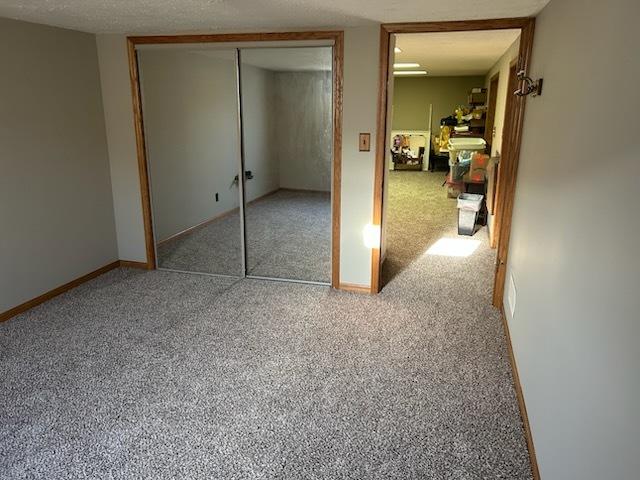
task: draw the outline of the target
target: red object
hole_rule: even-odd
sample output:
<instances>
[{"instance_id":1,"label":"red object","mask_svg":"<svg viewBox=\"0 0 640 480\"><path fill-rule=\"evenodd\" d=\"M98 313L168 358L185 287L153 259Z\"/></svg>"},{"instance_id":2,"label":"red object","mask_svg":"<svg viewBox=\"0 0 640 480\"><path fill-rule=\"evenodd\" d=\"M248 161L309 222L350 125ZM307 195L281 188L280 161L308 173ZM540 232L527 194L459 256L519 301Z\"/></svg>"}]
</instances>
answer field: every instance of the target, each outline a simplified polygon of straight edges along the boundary
<instances>
[{"instance_id":1,"label":"red object","mask_svg":"<svg viewBox=\"0 0 640 480\"><path fill-rule=\"evenodd\" d=\"M485 182L485 170L477 170L471 173L470 173L469 177L472 182L481 183Z\"/></svg>"},{"instance_id":2,"label":"red object","mask_svg":"<svg viewBox=\"0 0 640 480\"><path fill-rule=\"evenodd\" d=\"M471 169L486 169L488 165L490 157L486 154L477 152L473 154L471 161Z\"/></svg>"},{"instance_id":3,"label":"red object","mask_svg":"<svg viewBox=\"0 0 640 480\"><path fill-rule=\"evenodd\" d=\"M489 155L477 152L472 156L470 169L469 174L469 179L473 182L484 182L490 158Z\"/></svg>"}]
</instances>

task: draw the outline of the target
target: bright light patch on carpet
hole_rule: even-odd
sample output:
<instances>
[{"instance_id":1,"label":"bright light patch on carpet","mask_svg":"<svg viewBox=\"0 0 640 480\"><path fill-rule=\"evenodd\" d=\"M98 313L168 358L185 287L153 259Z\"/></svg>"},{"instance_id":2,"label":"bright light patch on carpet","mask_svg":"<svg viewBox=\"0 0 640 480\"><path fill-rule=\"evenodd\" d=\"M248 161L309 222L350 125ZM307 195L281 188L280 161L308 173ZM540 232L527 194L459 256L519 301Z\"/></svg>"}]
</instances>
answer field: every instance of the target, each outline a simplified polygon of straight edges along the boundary
<instances>
[{"instance_id":1,"label":"bright light patch on carpet","mask_svg":"<svg viewBox=\"0 0 640 480\"><path fill-rule=\"evenodd\" d=\"M480 241L476 240L457 238L448 238L444 237L440 239L427 250L426 254L431 255L459 257L468 257L477 249L480 244Z\"/></svg>"}]
</instances>

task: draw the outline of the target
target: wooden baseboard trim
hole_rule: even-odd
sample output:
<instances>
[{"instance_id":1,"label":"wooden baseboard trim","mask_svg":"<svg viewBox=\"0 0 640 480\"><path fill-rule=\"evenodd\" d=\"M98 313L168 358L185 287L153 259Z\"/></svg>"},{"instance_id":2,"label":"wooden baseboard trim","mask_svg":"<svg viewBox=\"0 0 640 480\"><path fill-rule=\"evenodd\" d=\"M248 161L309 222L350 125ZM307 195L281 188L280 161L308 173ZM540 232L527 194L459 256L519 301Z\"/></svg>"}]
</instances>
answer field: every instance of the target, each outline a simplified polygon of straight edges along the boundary
<instances>
[{"instance_id":1,"label":"wooden baseboard trim","mask_svg":"<svg viewBox=\"0 0 640 480\"><path fill-rule=\"evenodd\" d=\"M246 202L247 205L249 205L260 201L270 196L275 194L281 190L282 189L278 188L277 189L270 191L251 200Z\"/></svg>"},{"instance_id":2,"label":"wooden baseboard trim","mask_svg":"<svg viewBox=\"0 0 640 480\"><path fill-rule=\"evenodd\" d=\"M332 191L328 190L304 189L296 188L295 188L282 187L278 190L290 192L311 193L318 194L330 195Z\"/></svg>"},{"instance_id":3,"label":"wooden baseboard trim","mask_svg":"<svg viewBox=\"0 0 640 480\"><path fill-rule=\"evenodd\" d=\"M197 224L191 227L189 227L158 242L158 245L162 245L168 242L190 234L199 229L225 217L239 211L238 207L221 213L211 218ZM258 202L276 193L282 189L279 188L268 192L246 203L249 205Z\"/></svg>"},{"instance_id":4,"label":"wooden baseboard trim","mask_svg":"<svg viewBox=\"0 0 640 480\"><path fill-rule=\"evenodd\" d=\"M240 208L236 208L223 212L211 218L197 224L191 227L189 227L158 242L158 245L162 245L168 242L190 234L199 229L238 211ZM280 191L301 192L331 195L330 191L307 190L301 189L279 188L261 195L245 203L249 205L259 202L268 197Z\"/></svg>"},{"instance_id":5,"label":"wooden baseboard trim","mask_svg":"<svg viewBox=\"0 0 640 480\"><path fill-rule=\"evenodd\" d=\"M364 294L371 294L371 287L369 286L354 284L344 283L340 283L338 289L349 292Z\"/></svg>"},{"instance_id":6,"label":"wooden baseboard trim","mask_svg":"<svg viewBox=\"0 0 640 480\"><path fill-rule=\"evenodd\" d=\"M120 260L119 262L119 266L122 267L127 268L146 269L144 270L150 269L147 263L146 262L142 262L125 260Z\"/></svg>"},{"instance_id":7,"label":"wooden baseboard trim","mask_svg":"<svg viewBox=\"0 0 640 480\"><path fill-rule=\"evenodd\" d=\"M540 474L532 435L525 402L514 355L508 323L503 309L500 309L501 317L507 342L507 346L513 377L515 390L523 425L530 461L533 479L540 480Z\"/></svg>"},{"instance_id":8,"label":"wooden baseboard trim","mask_svg":"<svg viewBox=\"0 0 640 480\"><path fill-rule=\"evenodd\" d=\"M190 234L197 230L202 228L233 213L237 212L240 208L235 208L230 210L223 212L211 218L201 222L193 226L189 227L162 240L158 242L159 246L171 241L182 237Z\"/></svg>"},{"instance_id":9,"label":"wooden baseboard trim","mask_svg":"<svg viewBox=\"0 0 640 480\"><path fill-rule=\"evenodd\" d=\"M0 322L3 322L34 307L47 301L86 282L120 266L120 261L115 261L87 274L73 280L65 284L51 290L41 295L8 310L4 312L0 313Z\"/></svg>"}]
</instances>

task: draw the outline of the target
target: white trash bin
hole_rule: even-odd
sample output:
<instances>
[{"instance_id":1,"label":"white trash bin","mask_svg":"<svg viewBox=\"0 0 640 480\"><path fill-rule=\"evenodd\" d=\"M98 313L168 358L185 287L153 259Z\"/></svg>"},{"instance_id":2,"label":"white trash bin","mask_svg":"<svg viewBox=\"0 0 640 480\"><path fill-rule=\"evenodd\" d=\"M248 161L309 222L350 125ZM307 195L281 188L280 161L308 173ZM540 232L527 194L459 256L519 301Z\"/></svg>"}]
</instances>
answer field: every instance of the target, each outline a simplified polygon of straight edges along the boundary
<instances>
[{"instance_id":1,"label":"white trash bin","mask_svg":"<svg viewBox=\"0 0 640 480\"><path fill-rule=\"evenodd\" d=\"M457 198L458 218L458 234L470 236L474 235L475 225L478 217L478 213L481 208L484 196L480 194L461 193Z\"/></svg>"}]
</instances>

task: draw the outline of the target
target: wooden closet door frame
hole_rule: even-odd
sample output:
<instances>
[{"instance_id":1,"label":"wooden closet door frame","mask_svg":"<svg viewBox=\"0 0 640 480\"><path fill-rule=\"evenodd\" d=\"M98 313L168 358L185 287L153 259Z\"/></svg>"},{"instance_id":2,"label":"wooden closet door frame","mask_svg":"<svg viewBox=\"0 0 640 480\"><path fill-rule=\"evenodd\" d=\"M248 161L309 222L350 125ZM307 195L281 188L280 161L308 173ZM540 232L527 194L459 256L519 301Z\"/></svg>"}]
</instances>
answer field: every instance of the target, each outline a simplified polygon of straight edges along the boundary
<instances>
[{"instance_id":1,"label":"wooden closet door frame","mask_svg":"<svg viewBox=\"0 0 640 480\"><path fill-rule=\"evenodd\" d=\"M389 53L390 38L392 34L517 29L521 30L517 69L527 71L530 64L533 41L535 18L531 17L480 20L433 22L400 23L382 24L380 29L379 84L376 154L374 181L373 215L372 224L379 227L382 236L383 208L383 186L386 176L384 165L387 139L386 134L387 130L386 117L388 95ZM502 166L504 182L500 189L502 193L497 203L501 206L501 224L497 236L498 251L494 284L494 293L493 302L496 307L501 307L506 271L506 263L518 165L525 107L526 97L515 97L513 104L514 123L511 129L509 155L507 159L502 159ZM382 287L381 282L382 265L380 248L373 248L371 259L371 293L378 293Z\"/></svg>"},{"instance_id":2,"label":"wooden closet door frame","mask_svg":"<svg viewBox=\"0 0 640 480\"><path fill-rule=\"evenodd\" d=\"M340 284L340 234L342 150L342 128L344 41L344 31L308 31L298 32L177 35L136 36L127 37L128 58L133 104L134 123L145 237L146 260L146 268L152 270L157 268L153 231L148 162L145 140L139 73L136 46L153 44L227 43L326 40L333 40L333 125L332 180L332 211L331 244L332 260L331 287L338 288Z\"/></svg>"}]
</instances>

